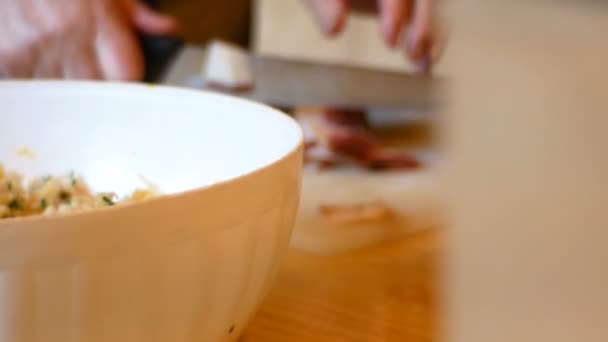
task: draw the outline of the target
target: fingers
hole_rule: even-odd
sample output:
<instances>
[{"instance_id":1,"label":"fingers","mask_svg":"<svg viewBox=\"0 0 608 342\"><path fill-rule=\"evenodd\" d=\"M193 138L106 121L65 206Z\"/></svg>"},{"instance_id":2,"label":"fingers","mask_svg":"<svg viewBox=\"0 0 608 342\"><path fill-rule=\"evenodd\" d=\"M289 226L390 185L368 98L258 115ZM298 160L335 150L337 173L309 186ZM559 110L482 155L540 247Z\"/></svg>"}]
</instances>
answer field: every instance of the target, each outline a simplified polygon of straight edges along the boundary
<instances>
[{"instance_id":1,"label":"fingers","mask_svg":"<svg viewBox=\"0 0 608 342\"><path fill-rule=\"evenodd\" d=\"M138 29L151 34L165 34L174 32L176 25L174 20L156 13L147 7L132 0L108 0L98 1L82 0L76 1L66 0L62 1L50 0L35 2L39 5L48 5L47 12L43 17L31 17L30 9L12 1L0 1L0 8L5 11L0 22L0 73L8 77L21 78L49 78L131 80L142 80L144 66L141 49L135 34Z\"/></svg>"},{"instance_id":2,"label":"fingers","mask_svg":"<svg viewBox=\"0 0 608 342\"><path fill-rule=\"evenodd\" d=\"M406 53L413 63L417 72L430 72L433 63L440 55L444 46L441 33L437 27L437 11L435 7L437 0L376 0L379 6L381 19L381 31L385 41L391 47L396 48L402 38ZM348 0L305 0L306 4L310 7L317 21L325 33L329 35L334 35L341 31L345 25L348 12Z\"/></svg>"},{"instance_id":3,"label":"fingers","mask_svg":"<svg viewBox=\"0 0 608 342\"><path fill-rule=\"evenodd\" d=\"M431 47L430 45L432 37L433 21L433 15L432 0L417 0L414 6L414 18L409 28L406 43L406 48L409 54L412 59L420 59L430 52Z\"/></svg>"},{"instance_id":4,"label":"fingers","mask_svg":"<svg viewBox=\"0 0 608 342\"><path fill-rule=\"evenodd\" d=\"M101 79L102 75L99 66L99 62L96 55L95 50L94 42L91 42L91 45L84 49L79 49L65 55L64 54L63 63L60 71L64 79L81 80L96 80Z\"/></svg>"},{"instance_id":5,"label":"fingers","mask_svg":"<svg viewBox=\"0 0 608 342\"><path fill-rule=\"evenodd\" d=\"M152 35L169 35L177 32L177 22L173 17L159 13L155 11L146 5L139 1L132 1L130 3L130 16L133 24L138 31Z\"/></svg>"},{"instance_id":6,"label":"fingers","mask_svg":"<svg viewBox=\"0 0 608 342\"><path fill-rule=\"evenodd\" d=\"M412 0L378 0L381 13L381 30L386 43L391 47L396 47L399 41L402 29L409 20L411 14Z\"/></svg>"},{"instance_id":7,"label":"fingers","mask_svg":"<svg viewBox=\"0 0 608 342\"><path fill-rule=\"evenodd\" d=\"M138 1L134 0L128 0L125 15L114 13L100 17L101 22L98 26L97 38L95 43L97 60L99 67L98 73L103 79L123 81L138 81L143 78L144 68L143 56L139 42L136 38L134 30L153 35L168 35L177 32L177 23L172 17L160 14ZM121 8L112 8L111 10L117 11Z\"/></svg>"},{"instance_id":8,"label":"fingers","mask_svg":"<svg viewBox=\"0 0 608 342\"><path fill-rule=\"evenodd\" d=\"M143 56L139 42L136 38L135 31L146 33L152 35L167 35L177 33L177 23L172 17L158 13L138 0L127 0L125 8L106 8L106 10L112 12L99 17L98 29L96 41L96 54L99 67L98 73L106 80L131 81L138 81L143 78L144 68ZM122 9L127 12L119 13Z\"/></svg>"},{"instance_id":9,"label":"fingers","mask_svg":"<svg viewBox=\"0 0 608 342\"><path fill-rule=\"evenodd\" d=\"M335 35L341 31L345 25L348 13L347 0L306 0L306 2L311 9L317 21L325 33L326 34L331 36Z\"/></svg>"},{"instance_id":10,"label":"fingers","mask_svg":"<svg viewBox=\"0 0 608 342\"><path fill-rule=\"evenodd\" d=\"M434 61L439 57L442 49L442 43L440 33L437 27L437 12L435 6L435 0L379 0L381 12L381 28L383 35L389 46L395 47L402 36L401 31L407 27L404 42L406 53L413 63L416 72L425 73L430 72Z\"/></svg>"},{"instance_id":11,"label":"fingers","mask_svg":"<svg viewBox=\"0 0 608 342\"><path fill-rule=\"evenodd\" d=\"M38 57L36 62L31 64L34 66L32 75L34 78L51 79L60 78L62 75L62 73L58 51L48 50L44 51L44 55L40 56L40 51L32 51L32 55L36 55Z\"/></svg>"},{"instance_id":12,"label":"fingers","mask_svg":"<svg viewBox=\"0 0 608 342\"><path fill-rule=\"evenodd\" d=\"M39 56L36 66L34 78L57 78L82 80L87 79L99 79L101 75L99 71L97 59L95 53L95 45L91 38L94 37L94 29L90 28L81 28L77 30L70 30L67 41L60 36L45 41L36 49L37 53L34 55Z\"/></svg>"},{"instance_id":13,"label":"fingers","mask_svg":"<svg viewBox=\"0 0 608 342\"><path fill-rule=\"evenodd\" d=\"M24 79L31 78L34 74L34 63L30 55L16 55L15 56L3 57L1 58L2 62L2 69L0 70L0 74L5 77L20 79Z\"/></svg>"},{"instance_id":14,"label":"fingers","mask_svg":"<svg viewBox=\"0 0 608 342\"><path fill-rule=\"evenodd\" d=\"M439 32L436 26L436 10L434 0L416 0L413 9L413 18L410 24L405 41L405 45L406 52L414 64L418 72L426 73L430 72L432 64L434 60L433 51L437 51L437 46L439 38Z\"/></svg>"},{"instance_id":15,"label":"fingers","mask_svg":"<svg viewBox=\"0 0 608 342\"><path fill-rule=\"evenodd\" d=\"M143 59L141 49L130 24L125 16L118 13L100 13L97 18L98 24L95 41L95 50L99 67L99 72L102 78L107 80L122 81L138 81L142 79L144 70ZM114 11L120 9L114 8L106 8L107 11Z\"/></svg>"},{"instance_id":16,"label":"fingers","mask_svg":"<svg viewBox=\"0 0 608 342\"><path fill-rule=\"evenodd\" d=\"M142 53L136 40L132 32L128 30L122 30L116 28L107 28L98 33L96 41L96 50L101 74L103 79L107 80L124 81L137 81L142 79L144 70Z\"/></svg>"}]
</instances>

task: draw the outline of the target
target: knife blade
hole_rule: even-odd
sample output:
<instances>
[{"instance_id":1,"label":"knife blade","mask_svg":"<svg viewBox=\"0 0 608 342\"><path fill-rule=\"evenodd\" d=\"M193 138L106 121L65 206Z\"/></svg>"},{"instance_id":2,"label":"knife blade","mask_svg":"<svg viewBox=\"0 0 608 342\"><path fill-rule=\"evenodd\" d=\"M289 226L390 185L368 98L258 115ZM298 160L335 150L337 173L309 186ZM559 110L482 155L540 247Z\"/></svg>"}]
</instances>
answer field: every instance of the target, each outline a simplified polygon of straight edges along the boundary
<instances>
[{"instance_id":1,"label":"knife blade","mask_svg":"<svg viewBox=\"0 0 608 342\"><path fill-rule=\"evenodd\" d=\"M239 96L273 105L286 107L303 106L327 106L339 108L360 108L377 107L382 108L427 107L436 103L436 93L440 81L436 78L393 72L338 65L303 62L251 54L243 50L254 78L253 87L245 89L224 89L210 88L212 90ZM202 89L210 89L202 74L203 66L207 57L205 47L193 45L186 45L179 54L161 82L170 85Z\"/></svg>"},{"instance_id":2,"label":"knife blade","mask_svg":"<svg viewBox=\"0 0 608 342\"><path fill-rule=\"evenodd\" d=\"M293 106L312 105L320 105L340 108L381 107L401 107L425 105L432 105L433 85L433 80L426 77L420 77L390 72L336 65L301 62L254 56L251 60L255 81L254 87L250 97L254 99L276 104Z\"/></svg>"}]
</instances>

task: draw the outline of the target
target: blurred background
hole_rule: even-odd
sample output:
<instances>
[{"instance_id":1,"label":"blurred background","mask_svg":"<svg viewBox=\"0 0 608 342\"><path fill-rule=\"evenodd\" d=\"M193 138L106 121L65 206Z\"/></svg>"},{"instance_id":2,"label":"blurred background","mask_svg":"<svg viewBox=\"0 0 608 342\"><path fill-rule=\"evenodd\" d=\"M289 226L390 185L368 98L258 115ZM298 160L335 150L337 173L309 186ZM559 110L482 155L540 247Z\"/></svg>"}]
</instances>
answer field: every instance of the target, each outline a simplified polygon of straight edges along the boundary
<instances>
[{"instance_id":1,"label":"blurred background","mask_svg":"<svg viewBox=\"0 0 608 342\"><path fill-rule=\"evenodd\" d=\"M223 47L229 78L239 79L235 74L240 56L350 68L371 72L374 80L401 78L412 85L402 92L382 82L356 85L364 93L393 94L403 105L390 108L374 105L338 109L326 103L311 103L300 117L302 106L280 106L298 119L342 114L367 120L354 130L388 149L404 152L413 159L393 158L395 154L382 154L380 171L369 160L361 161L347 147L348 163L357 165L359 171L333 167L345 159L324 160L305 172L302 207L290 253L273 289L244 334L243 341L450 341L461 342L554 341L608 341L608 270L605 262L608 258L608 92L605 84L608 77L608 8L602 1L525 1L469 0L440 2L441 21L448 36L446 49L429 74L414 74L416 68L401 49L390 49L382 39L376 13L355 8L343 32L332 39L323 33L301 0L213 1L189 0L164 0L151 4L176 18L180 26L180 38L144 38L149 79L163 84L168 74L173 85L194 87L191 76L201 77L209 42L221 40L248 49L237 53L230 44ZM335 133L329 128L315 126L304 119L303 128L314 126L309 148ZM407 171L392 172L395 160ZM183 58L187 45L195 52ZM415 100L432 99L422 106ZM293 85L305 78L292 78Z\"/></svg>"}]
</instances>

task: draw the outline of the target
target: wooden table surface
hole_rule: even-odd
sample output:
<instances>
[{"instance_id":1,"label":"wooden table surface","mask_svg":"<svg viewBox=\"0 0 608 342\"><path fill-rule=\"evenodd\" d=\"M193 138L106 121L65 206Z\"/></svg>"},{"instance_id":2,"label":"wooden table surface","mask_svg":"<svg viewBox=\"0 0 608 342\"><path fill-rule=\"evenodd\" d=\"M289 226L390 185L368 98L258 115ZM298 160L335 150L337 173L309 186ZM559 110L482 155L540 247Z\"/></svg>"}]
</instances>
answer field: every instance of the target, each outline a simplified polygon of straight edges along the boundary
<instances>
[{"instance_id":1,"label":"wooden table surface","mask_svg":"<svg viewBox=\"0 0 608 342\"><path fill-rule=\"evenodd\" d=\"M425 232L397 241L393 241L365 250L343 255L324 257L291 251L288 256L273 288L253 320L243 334L242 342L302 341L402 341L419 342L436 340L436 297L434 288L439 240L437 232Z\"/></svg>"}]
</instances>

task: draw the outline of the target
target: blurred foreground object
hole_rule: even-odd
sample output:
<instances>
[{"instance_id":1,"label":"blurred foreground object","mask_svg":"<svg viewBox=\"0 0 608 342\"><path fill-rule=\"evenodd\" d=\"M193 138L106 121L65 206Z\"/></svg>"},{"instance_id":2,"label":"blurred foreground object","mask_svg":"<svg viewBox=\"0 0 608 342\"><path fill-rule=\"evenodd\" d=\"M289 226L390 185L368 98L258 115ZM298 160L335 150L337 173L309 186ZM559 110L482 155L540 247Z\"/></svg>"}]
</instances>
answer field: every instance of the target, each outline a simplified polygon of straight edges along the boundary
<instances>
[{"instance_id":1,"label":"blurred foreground object","mask_svg":"<svg viewBox=\"0 0 608 342\"><path fill-rule=\"evenodd\" d=\"M446 175L450 181L451 219L445 258L445 340L454 342L571 341L608 341L608 269L605 264L608 259L608 85L606 33L608 29L608 8L586 2L542 2L469 0L456 3L454 35L459 37L452 47L451 58L460 67L453 69L454 80L444 143L449 155L449 164Z\"/></svg>"}]
</instances>

